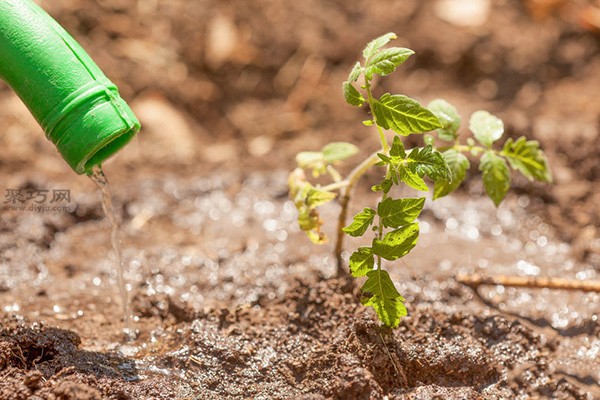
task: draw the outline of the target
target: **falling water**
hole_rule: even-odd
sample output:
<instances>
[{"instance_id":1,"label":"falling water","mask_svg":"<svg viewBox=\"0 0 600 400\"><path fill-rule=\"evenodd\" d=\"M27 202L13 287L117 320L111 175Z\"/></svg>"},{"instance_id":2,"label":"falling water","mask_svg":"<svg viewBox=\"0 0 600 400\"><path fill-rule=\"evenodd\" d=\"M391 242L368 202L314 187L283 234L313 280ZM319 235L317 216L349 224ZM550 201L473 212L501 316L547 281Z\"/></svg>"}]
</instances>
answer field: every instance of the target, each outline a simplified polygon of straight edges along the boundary
<instances>
[{"instance_id":1,"label":"falling water","mask_svg":"<svg viewBox=\"0 0 600 400\"><path fill-rule=\"evenodd\" d=\"M122 243L120 231L119 216L113 205L109 183L100 165L97 165L92 168L91 174L89 176L94 183L98 186L102 194L102 204L103 210L111 225L111 242L117 265L117 269L118 283L122 305L124 321L124 333L128 339L133 339L135 335L131 327L128 294L124 275L125 273L125 267L122 255Z\"/></svg>"}]
</instances>

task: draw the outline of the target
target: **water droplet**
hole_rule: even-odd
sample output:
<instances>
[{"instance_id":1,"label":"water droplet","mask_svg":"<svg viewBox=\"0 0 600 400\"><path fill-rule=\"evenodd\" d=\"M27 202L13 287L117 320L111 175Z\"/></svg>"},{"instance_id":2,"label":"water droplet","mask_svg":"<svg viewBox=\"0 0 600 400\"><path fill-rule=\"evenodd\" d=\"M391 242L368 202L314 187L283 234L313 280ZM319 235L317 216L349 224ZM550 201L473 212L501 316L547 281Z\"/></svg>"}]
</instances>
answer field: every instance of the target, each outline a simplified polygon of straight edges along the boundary
<instances>
[{"instance_id":1,"label":"water droplet","mask_svg":"<svg viewBox=\"0 0 600 400\"><path fill-rule=\"evenodd\" d=\"M490 232L492 235L497 237L498 236L502 235L503 231L501 226L496 224L491 227Z\"/></svg>"},{"instance_id":2,"label":"water droplet","mask_svg":"<svg viewBox=\"0 0 600 400\"><path fill-rule=\"evenodd\" d=\"M536 241L537 245L540 247L545 247L547 245L548 241L547 237L545 236L540 236Z\"/></svg>"},{"instance_id":3,"label":"water droplet","mask_svg":"<svg viewBox=\"0 0 600 400\"><path fill-rule=\"evenodd\" d=\"M475 240L479 238L479 231L476 227L472 226L467 228L466 227L465 233L466 237L471 240Z\"/></svg>"},{"instance_id":4,"label":"water droplet","mask_svg":"<svg viewBox=\"0 0 600 400\"><path fill-rule=\"evenodd\" d=\"M277 224L278 226L277 220L273 219L266 219L263 223L263 227L266 231L271 232L275 231L277 228Z\"/></svg>"},{"instance_id":5,"label":"water droplet","mask_svg":"<svg viewBox=\"0 0 600 400\"><path fill-rule=\"evenodd\" d=\"M450 230L450 231L454 230L458 228L458 222L456 219L452 218L448 218L446 221L446 230Z\"/></svg>"},{"instance_id":6,"label":"water droplet","mask_svg":"<svg viewBox=\"0 0 600 400\"><path fill-rule=\"evenodd\" d=\"M530 201L529 197L525 196L519 196L518 200L518 204L521 208L525 208L529 206L530 202Z\"/></svg>"},{"instance_id":7,"label":"water droplet","mask_svg":"<svg viewBox=\"0 0 600 400\"><path fill-rule=\"evenodd\" d=\"M540 273L540 269L539 267L528 262L524 260L519 260L516 265L518 269L524 273L524 274L534 276L538 275Z\"/></svg>"}]
</instances>

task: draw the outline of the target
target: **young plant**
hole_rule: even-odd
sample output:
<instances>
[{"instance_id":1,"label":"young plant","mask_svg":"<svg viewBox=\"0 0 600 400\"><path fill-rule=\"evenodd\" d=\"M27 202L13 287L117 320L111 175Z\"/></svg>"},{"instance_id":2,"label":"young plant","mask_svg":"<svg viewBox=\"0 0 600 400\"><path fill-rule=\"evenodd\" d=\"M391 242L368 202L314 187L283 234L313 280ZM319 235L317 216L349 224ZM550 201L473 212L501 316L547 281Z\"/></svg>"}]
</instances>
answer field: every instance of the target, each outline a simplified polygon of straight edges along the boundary
<instances>
[{"instance_id":1,"label":"young plant","mask_svg":"<svg viewBox=\"0 0 600 400\"><path fill-rule=\"evenodd\" d=\"M349 272L354 277L367 277L362 289L362 304L373 307L380 320L389 327L396 327L407 312L404 301L384 267L388 267L415 248L419 234L418 218L427 199L423 196L396 198L392 195L392 188L403 184L419 192L427 192L433 182L433 200L442 197L456 190L464 180L470 167L468 155L478 159L485 190L496 206L502 202L510 186L510 168L518 171L530 180L551 182L551 176L544 153L540 150L538 142L522 137L516 140L508 138L502 147L494 146L504 133L503 121L486 111L475 111L469 121L469 128L474 138L469 137L463 145L459 140L460 116L453 106L441 99L434 100L425 107L407 96L387 93L375 98L372 89L374 75L387 76L414 54L411 49L385 46L397 35L388 33L371 41L363 51L363 63L357 61L342 87L345 100L352 106L368 108L372 118L362 122L367 126L375 126L382 148L364 160L344 178L335 168L337 164L358 152L357 147L349 143L334 142L315 152L301 152L297 156L298 167L289 175L290 196L299 211L298 220L300 227L314 243L321 244L328 240L320 228L322 224L317 208L339 196L341 205L335 250L339 274L346 274L342 257L344 233L357 238L370 232L373 236L371 245L356 248L349 258ZM346 216L352 189L361 176L373 166L382 167L382 180L373 186L371 190L381 194L375 207L364 207L346 227ZM424 137L424 146L407 149L401 137L433 131ZM307 178L308 170L314 179L327 174L333 183L325 185L311 184ZM393 132L393 140L389 144L385 131Z\"/></svg>"}]
</instances>

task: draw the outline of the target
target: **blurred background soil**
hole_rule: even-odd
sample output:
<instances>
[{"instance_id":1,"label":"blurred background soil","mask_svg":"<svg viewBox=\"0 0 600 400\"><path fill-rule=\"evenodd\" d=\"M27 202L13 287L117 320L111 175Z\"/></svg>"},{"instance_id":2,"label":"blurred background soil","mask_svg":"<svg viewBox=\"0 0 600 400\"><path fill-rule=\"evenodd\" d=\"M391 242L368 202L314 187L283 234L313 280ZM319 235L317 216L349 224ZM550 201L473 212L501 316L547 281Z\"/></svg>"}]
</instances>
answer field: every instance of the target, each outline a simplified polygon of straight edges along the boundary
<instances>
[{"instance_id":1,"label":"blurred background soil","mask_svg":"<svg viewBox=\"0 0 600 400\"><path fill-rule=\"evenodd\" d=\"M38 2L80 42L128 100L144 126L137 138L104 166L123 214L126 252L138 340L122 345L120 314L109 252L108 226L102 215L99 194L88 178L72 173L12 90L0 82L0 189L69 189L76 211L59 213L0 212L0 301L4 314L0 330L0 392L2 398L287 398L579 398L599 398L600 296L528 291L469 291L451 280L458 270L553 275L599 280L600 262L600 3L596 0L445 0L363 1L67 0ZM395 334L379 331L369 310L357 306L357 290L333 279L330 248L313 249L293 226L295 216L286 195L285 178L299 150L317 150L330 141L353 141L365 156L378 147L373 132L361 125L366 111L345 105L340 86L368 40L389 31L398 33L396 44L417 52L397 73L376 83L376 92L400 92L426 103L439 96L456 105L465 122L476 109L486 109L504 119L509 137L527 136L540 141L554 174L554 185L539 185L514 177L514 189L498 212L478 200L482 193L480 180L470 179L454 200L439 203L449 211L427 211L425 218L432 230L448 237L438 254L417 253L398 276L412 311ZM447 221L477 228L478 236L462 238ZM522 240L516 249L498 239L497 228ZM356 196L368 197L367 183ZM558 250L539 249L549 242ZM466 260L464 246L474 246ZM475 213L462 212L466 203ZM335 205L325 215L334 216Z\"/></svg>"}]
</instances>

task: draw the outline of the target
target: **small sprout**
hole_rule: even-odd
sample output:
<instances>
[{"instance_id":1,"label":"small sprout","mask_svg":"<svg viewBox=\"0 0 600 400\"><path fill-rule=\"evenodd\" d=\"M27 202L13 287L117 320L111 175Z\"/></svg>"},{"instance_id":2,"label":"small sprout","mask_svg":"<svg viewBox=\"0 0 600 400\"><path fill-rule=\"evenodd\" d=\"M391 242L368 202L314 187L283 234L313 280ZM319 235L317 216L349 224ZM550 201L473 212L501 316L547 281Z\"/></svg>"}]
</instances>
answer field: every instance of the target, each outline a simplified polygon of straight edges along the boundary
<instances>
[{"instance_id":1,"label":"small sprout","mask_svg":"<svg viewBox=\"0 0 600 400\"><path fill-rule=\"evenodd\" d=\"M324 243L327 239L320 229L322 222L317 211L317 207L334 199L339 190L342 208L338 223L339 228L336 255L338 262L338 273L347 273L341 254L343 234L355 237L373 233L371 245L358 247L349 257L349 273L355 278L366 277L362 290L361 304L372 307L382 323L389 327L395 328L407 313L404 301L384 266L388 267L411 251L417 244L419 233L419 218L425 203L426 197L395 198L391 195L393 186L405 185L419 192L429 191L429 185L433 184L433 199L443 197L458 189L467 176L470 166L468 155L480 159L479 165L485 190L496 206L502 202L510 187L510 167L531 180L550 183L552 179L546 158L538 142L521 137L515 141L509 137L499 151L493 147L504 135L503 121L486 111L477 111L469 119L469 128L474 137L468 137L465 144L459 143L461 118L456 108L444 100L438 99L432 101L425 107L406 95L386 93L377 98L372 94L373 75L388 76L414 54L411 49L385 46L398 37L392 32L372 40L363 51L363 61L355 64L342 88L345 101L353 106L368 106L373 118L362 122L366 126L376 128L381 144L380 150L363 161L344 179L334 166L357 153L359 148L351 144L340 142L329 144L319 151L299 153L296 159L298 168L291 173L289 180L290 196L297 208L299 225L314 243ZM373 165L384 169L383 178L370 189L381 196L375 207L366 207L354 216L351 223L347 225L345 220L352 187ZM334 183L322 187L313 185L306 180L305 170L310 172L314 178L328 174ZM406 149L401 137L422 133L424 146ZM391 146L385 134L386 129L394 133ZM438 148L434 145L438 139L451 145ZM364 85L356 83L363 77Z\"/></svg>"}]
</instances>

